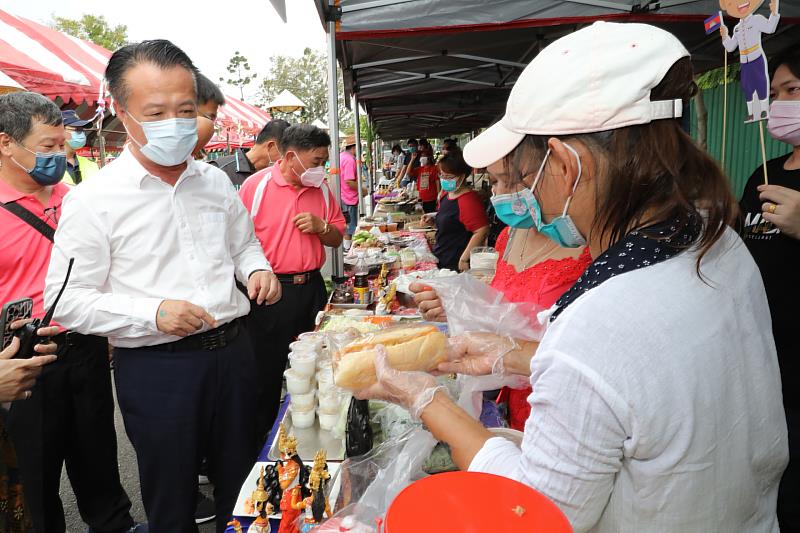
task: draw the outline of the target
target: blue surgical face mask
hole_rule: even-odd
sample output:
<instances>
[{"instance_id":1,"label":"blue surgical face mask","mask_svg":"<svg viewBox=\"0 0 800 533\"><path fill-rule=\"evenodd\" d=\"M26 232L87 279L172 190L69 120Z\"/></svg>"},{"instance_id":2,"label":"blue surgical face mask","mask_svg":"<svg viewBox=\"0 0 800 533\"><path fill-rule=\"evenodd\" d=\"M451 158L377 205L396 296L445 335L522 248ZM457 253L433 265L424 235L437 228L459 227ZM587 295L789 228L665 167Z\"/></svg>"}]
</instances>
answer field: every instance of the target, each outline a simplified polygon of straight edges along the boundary
<instances>
[{"instance_id":1,"label":"blue surgical face mask","mask_svg":"<svg viewBox=\"0 0 800 533\"><path fill-rule=\"evenodd\" d=\"M143 155L155 163L162 166L175 166L184 162L193 151L197 143L197 122L195 118L176 118L147 122L140 122L129 113L126 114L129 118L141 126L146 138L146 142L143 146L129 134L129 138L139 147Z\"/></svg>"},{"instance_id":2,"label":"blue surgical face mask","mask_svg":"<svg viewBox=\"0 0 800 533\"><path fill-rule=\"evenodd\" d=\"M458 178L441 178L440 180L441 186L443 191L447 192L451 192L455 191L458 187Z\"/></svg>"},{"instance_id":3,"label":"blue surgical face mask","mask_svg":"<svg viewBox=\"0 0 800 533\"><path fill-rule=\"evenodd\" d=\"M35 152L20 144L19 146L36 156L35 163L33 169L28 169L21 164L12 156L11 159L21 168L26 171L37 184L44 186L49 186L57 184L63 179L66 169L66 154L63 152L55 152L45 153Z\"/></svg>"},{"instance_id":4,"label":"blue surgical face mask","mask_svg":"<svg viewBox=\"0 0 800 533\"><path fill-rule=\"evenodd\" d=\"M87 140L85 131L71 131L70 134L70 139L66 142L73 150L77 150L85 146Z\"/></svg>"},{"instance_id":5,"label":"blue surgical face mask","mask_svg":"<svg viewBox=\"0 0 800 533\"><path fill-rule=\"evenodd\" d=\"M550 150L547 151L531 188L516 193L496 196L491 199L498 217L509 226L526 229L534 227L540 232L562 247L575 248L583 246L587 243L567 212L573 196L582 175L582 167L579 154L569 144L563 144L576 157L578 164L578 174L571 194L565 204L562 214L548 223L543 223L541 207L533 192L536 188L541 177L546 163L550 155ZM522 212L527 208L527 213Z\"/></svg>"},{"instance_id":6,"label":"blue surgical face mask","mask_svg":"<svg viewBox=\"0 0 800 533\"><path fill-rule=\"evenodd\" d=\"M540 204L533 193L543 173L544 166L550 154L549 149L530 190L534 200L532 207L532 215L536 222L537 230L564 248L575 248L587 245L586 241L567 212L582 175L582 166L580 157L576 150L567 143L562 144L577 158L578 172L572 191L565 204L562 214L548 223L543 222Z\"/></svg>"},{"instance_id":7,"label":"blue surgical face mask","mask_svg":"<svg viewBox=\"0 0 800 533\"><path fill-rule=\"evenodd\" d=\"M491 196L491 202L498 218L509 227L523 229L529 229L535 227L535 222L531 214L531 210L530 206L535 200L529 189L522 189L524 190L514 193Z\"/></svg>"}]
</instances>

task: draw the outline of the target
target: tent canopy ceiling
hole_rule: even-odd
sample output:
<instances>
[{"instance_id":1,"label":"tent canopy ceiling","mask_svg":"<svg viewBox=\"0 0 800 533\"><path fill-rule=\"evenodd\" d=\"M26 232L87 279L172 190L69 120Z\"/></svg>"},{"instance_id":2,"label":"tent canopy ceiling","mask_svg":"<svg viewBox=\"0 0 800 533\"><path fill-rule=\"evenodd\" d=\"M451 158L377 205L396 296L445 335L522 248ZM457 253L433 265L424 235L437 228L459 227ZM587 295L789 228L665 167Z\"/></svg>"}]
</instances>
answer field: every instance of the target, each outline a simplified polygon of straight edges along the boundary
<instances>
[{"instance_id":1,"label":"tent canopy ceiling","mask_svg":"<svg viewBox=\"0 0 800 533\"><path fill-rule=\"evenodd\" d=\"M509 92L521 71L542 48L566 34L599 20L645 22L659 26L675 34L691 52L696 70L700 72L722 65L723 54L718 33L705 36L703 20L720 9L718 0L488 0L341 0L337 36L337 56L343 69L346 93L357 95L382 137L389 139L423 135L438 137L467 132L490 124L502 115ZM800 3L783 1L780 5L782 20L775 34L762 37L768 55L800 45ZM315 0L322 21L329 12L328 0ZM729 28L737 21L726 19ZM766 13L766 2L759 12Z\"/></svg>"}]
</instances>

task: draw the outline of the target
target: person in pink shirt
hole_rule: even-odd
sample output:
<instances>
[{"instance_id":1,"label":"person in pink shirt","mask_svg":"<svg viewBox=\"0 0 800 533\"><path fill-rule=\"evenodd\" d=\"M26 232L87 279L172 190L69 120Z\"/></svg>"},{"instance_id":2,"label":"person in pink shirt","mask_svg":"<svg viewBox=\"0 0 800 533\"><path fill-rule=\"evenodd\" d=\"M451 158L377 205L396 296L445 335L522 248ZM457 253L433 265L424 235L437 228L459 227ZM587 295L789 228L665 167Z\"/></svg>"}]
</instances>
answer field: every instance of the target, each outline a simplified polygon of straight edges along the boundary
<instances>
[{"instance_id":1,"label":"person in pink shirt","mask_svg":"<svg viewBox=\"0 0 800 533\"><path fill-rule=\"evenodd\" d=\"M248 325L258 365L257 429L265 438L279 410L283 372L286 366L290 342L300 333L313 329L317 313L324 308L327 300L326 288L320 270L326 259L325 247L338 247L342 242L345 220L335 196L328 186L323 166L327 160L330 138L327 133L312 125L298 124L285 129L279 147L284 156L276 164L253 175L244 182L239 194L253 221L256 235L282 287L283 298L271 306L251 306Z\"/></svg>"},{"instance_id":2,"label":"person in pink shirt","mask_svg":"<svg viewBox=\"0 0 800 533\"><path fill-rule=\"evenodd\" d=\"M121 485L118 470L114 410L106 339L69 332L62 331L53 338L58 346L58 359L44 368L39 381L25 392L24 399L12 403L7 422L8 435L16 449L20 476L25 484L25 506L36 531L64 531L65 519L59 493L62 470L65 464L83 519L96 532L127 532L135 527L130 511L131 503ZM19 92L0 96L0 226L4 229L0 243L0 304L23 298L33 298L33 318L42 318L45 314L43 295L55 230L58 223L63 197L71 190L61 182L66 170L65 132L59 107L45 97L34 93Z\"/></svg>"},{"instance_id":3,"label":"person in pink shirt","mask_svg":"<svg viewBox=\"0 0 800 533\"><path fill-rule=\"evenodd\" d=\"M352 236L355 232L357 227L359 213L358 209L359 197L360 188L358 180L356 154L356 144L354 136L348 136L344 142L344 150L340 154L340 179L342 211L343 211L347 225L344 237L344 247L346 251L350 248Z\"/></svg>"}]
</instances>

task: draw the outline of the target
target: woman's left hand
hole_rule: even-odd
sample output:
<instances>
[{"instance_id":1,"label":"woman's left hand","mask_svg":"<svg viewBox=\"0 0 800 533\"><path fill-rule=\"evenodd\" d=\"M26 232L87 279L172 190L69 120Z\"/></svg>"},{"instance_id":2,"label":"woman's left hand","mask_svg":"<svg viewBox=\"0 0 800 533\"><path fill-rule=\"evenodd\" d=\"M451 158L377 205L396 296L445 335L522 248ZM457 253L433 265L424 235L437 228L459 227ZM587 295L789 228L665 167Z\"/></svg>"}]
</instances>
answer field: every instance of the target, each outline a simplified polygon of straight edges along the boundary
<instances>
[{"instance_id":1,"label":"woman's left hand","mask_svg":"<svg viewBox=\"0 0 800 533\"><path fill-rule=\"evenodd\" d=\"M367 388L354 392L354 396L359 399L376 399L390 402L406 408L415 420L419 420L423 410L433 399L436 391L444 388L437 381L435 377L424 372L410 371L399 371L389 366L385 346L379 345L376 349L375 365L378 382Z\"/></svg>"},{"instance_id":2,"label":"woman's left hand","mask_svg":"<svg viewBox=\"0 0 800 533\"><path fill-rule=\"evenodd\" d=\"M786 235L795 239L800 239L800 192L789 188L775 185L762 185L757 188L760 192L760 199L764 202L762 206L763 218L772 223L782 231Z\"/></svg>"}]
</instances>

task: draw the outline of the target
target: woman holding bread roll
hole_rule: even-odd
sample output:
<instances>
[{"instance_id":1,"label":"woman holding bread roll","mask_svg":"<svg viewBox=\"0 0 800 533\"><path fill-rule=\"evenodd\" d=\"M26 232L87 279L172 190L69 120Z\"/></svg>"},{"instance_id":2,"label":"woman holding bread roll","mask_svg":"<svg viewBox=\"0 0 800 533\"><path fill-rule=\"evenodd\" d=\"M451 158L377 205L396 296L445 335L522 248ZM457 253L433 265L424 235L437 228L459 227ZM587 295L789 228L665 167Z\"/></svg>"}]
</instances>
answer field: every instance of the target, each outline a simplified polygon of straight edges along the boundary
<instances>
[{"instance_id":1,"label":"woman holding bread roll","mask_svg":"<svg viewBox=\"0 0 800 533\"><path fill-rule=\"evenodd\" d=\"M381 398L406 406L438 439L447 443L459 468L507 476L530 485L558 504L577 533L588 531L779 531L775 514L778 483L788 455L778 367L763 284L752 258L730 225L736 218L736 203L718 166L681 128L681 113L696 90L688 52L674 36L651 25L597 22L554 42L540 53L523 72L511 92L505 117L466 146L463 154L470 165L534 178L512 209L522 217L529 214L537 231L562 247L588 246L594 260L587 270L541 319L549 325L539 345L484 334L456 338L442 371L463 368L466 373L529 373L533 391L529 398L532 408L521 447L493 435L452 402L430 373L395 369L385 348L375 347L376 384L357 392L358 397Z\"/></svg>"}]
</instances>

